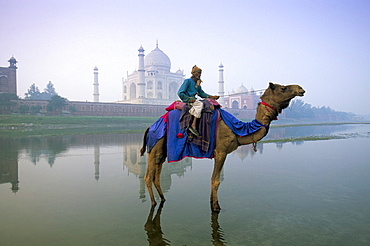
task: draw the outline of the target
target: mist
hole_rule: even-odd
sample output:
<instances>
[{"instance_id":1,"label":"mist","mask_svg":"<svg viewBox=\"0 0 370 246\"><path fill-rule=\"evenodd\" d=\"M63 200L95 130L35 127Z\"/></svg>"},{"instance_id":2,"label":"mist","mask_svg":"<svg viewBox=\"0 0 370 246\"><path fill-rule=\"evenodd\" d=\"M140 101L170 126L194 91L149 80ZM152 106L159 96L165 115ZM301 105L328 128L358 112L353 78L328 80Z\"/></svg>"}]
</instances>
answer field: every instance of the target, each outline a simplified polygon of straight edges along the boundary
<instances>
[{"instance_id":1,"label":"mist","mask_svg":"<svg viewBox=\"0 0 370 246\"><path fill-rule=\"evenodd\" d=\"M142 45L146 54L155 49L157 40L160 49L171 58L171 72L182 69L188 78L194 64L203 69L202 77L204 91L217 95L218 67L221 62L224 66L225 93L231 92L241 85L257 90L266 88L269 81L284 84L299 84L307 91L303 101L315 107L327 106L337 111L350 112L363 115L370 115L367 93L370 89L368 64L370 64L370 29L370 1L231 1L225 2L203 1L111 1L49 1L35 0L12 1L4 0L0 12L0 27L3 34L0 40L0 66L5 67L11 55L17 58L18 94L22 99L33 82L43 91L49 80L53 83L58 94L70 100L93 101L93 70L96 65L99 70L100 102L110 102L122 100L122 79L138 68L138 48Z\"/></svg>"}]
</instances>

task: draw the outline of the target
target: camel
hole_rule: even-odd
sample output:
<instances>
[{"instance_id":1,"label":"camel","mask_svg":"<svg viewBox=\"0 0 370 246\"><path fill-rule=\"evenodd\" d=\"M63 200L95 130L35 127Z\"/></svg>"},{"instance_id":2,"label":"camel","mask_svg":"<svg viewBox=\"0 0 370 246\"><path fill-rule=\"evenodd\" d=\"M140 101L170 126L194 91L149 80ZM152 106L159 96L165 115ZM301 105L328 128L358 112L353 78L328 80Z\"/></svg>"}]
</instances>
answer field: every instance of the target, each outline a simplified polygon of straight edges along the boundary
<instances>
[{"instance_id":1,"label":"camel","mask_svg":"<svg viewBox=\"0 0 370 246\"><path fill-rule=\"evenodd\" d=\"M251 134L243 137L236 135L232 131L222 120L218 122L218 126L216 132L216 142L213 155L214 163L213 172L211 178L211 185L210 204L212 212L219 212L221 209L218 197L218 189L220 185L220 176L227 155L237 149L240 145L255 144L267 135L270 124L277 116L284 109L288 107L291 100L297 96L303 96L305 91L300 85L288 85L286 86L269 82L269 86L260 98L262 102L258 103L255 119L262 123L263 127ZM167 155L166 150L166 137L162 137L155 145L148 154L147 170L144 178L151 200L151 205L155 207L157 203L155 200L152 188L153 183L160 197L163 203L165 198L160 186L160 175L163 163L166 159ZM146 150L146 138L149 128L145 131L141 152L142 157Z\"/></svg>"}]
</instances>

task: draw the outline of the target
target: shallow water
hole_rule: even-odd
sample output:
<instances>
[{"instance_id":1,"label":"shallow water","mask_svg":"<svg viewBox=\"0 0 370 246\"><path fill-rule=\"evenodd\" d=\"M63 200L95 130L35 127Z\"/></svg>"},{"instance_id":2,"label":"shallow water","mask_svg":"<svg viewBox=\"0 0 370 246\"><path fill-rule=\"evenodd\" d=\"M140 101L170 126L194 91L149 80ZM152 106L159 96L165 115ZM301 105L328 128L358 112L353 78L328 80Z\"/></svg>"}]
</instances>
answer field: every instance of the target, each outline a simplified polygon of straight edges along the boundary
<instances>
[{"instance_id":1,"label":"shallow water","mask_svg":"<svg viewBox=\"0 0 370 246\"><path fill-rule=\"evenodd\" d=\"M341 125L330 129L326 126L302 129L296 127L270 129L269 138L292 137L318 135L345 135L348 139L283 143L266 143L257 145L258 152L254 152L250 145L241 147L227 157L219 193L222 210L219 214L210 212L209 196L212 160L185 159L181 162L164 165L161 179L167 202L151 209L143 178L146 166L146 158L139 156L142 134L73 136L19 139L0 139L0 245L301 245L370 245L370 125Z\"/></svg>"}]
</instances>

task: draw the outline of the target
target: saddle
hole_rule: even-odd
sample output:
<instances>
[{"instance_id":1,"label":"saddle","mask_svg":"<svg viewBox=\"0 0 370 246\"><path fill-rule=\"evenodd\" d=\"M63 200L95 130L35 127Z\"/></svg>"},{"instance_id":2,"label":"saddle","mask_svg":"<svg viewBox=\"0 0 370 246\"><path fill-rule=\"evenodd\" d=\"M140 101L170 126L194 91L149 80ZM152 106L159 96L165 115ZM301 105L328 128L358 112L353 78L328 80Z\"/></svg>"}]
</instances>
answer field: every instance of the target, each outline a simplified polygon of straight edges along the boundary
<instances>
[{"instance_id":1,"label":"saddle","mask_svg":"<svg viewBox=\"0 0 370 246\"><path fill-rule=\"evenodd\" d=\"M211 124L214 110L221 107L216 100L212 99L201 100L202 104L203 102L203 107L201 117L198 123L198 130L201 136L197 136L190 132L188 132L187 136L187 141L192 143L200 148L202 151L207 152L210 146L210 139L212 134L211 131ZM171 111L177 109L181 111L181 114L179 120L180 129L187 130L189 127L193 118L193 117L189 112L191 105L180 101L176 101L166 108L167 111Z\"/></svg>"},{"instance_id":2,"label":"saddle","mask_svg":"<svg viewBox=\"0 0 370 246\"><path fill-rule=\"evenodd\" d=\"M221 108L221 105L214 99L206 99L204 100L200 100L202 101L204 105L203 110L207 111L209 106L209 110L210 108L212 112L216 108ZM178 100L174 102L166 108L165 109L166 111L170 111L176 109L183 110L184 106L188 105L190 109L191 106L188 104Z\"/></svg>"}]
</instances>

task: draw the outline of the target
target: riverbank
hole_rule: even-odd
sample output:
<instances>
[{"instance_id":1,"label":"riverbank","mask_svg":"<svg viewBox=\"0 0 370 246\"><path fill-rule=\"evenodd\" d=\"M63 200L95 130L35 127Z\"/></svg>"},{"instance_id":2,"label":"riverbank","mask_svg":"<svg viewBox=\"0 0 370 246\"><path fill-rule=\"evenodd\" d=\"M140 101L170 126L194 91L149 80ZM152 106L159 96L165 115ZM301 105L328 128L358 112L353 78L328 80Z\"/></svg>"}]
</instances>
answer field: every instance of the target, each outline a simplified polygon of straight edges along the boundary
<instances>
[{"instance_id":1,"label":"riverbank","mask_svg":"<svg viewBox=\"0 0 370 246\"><path fill-rule=\"evenodd\" d=\"M66 116L34 116L26 115L28 116L10 115L0 115L0 136L5 137L18 137L41 136L64 135L92 134L109 133L116 133L141 132L154 123L157 119L156 117L113 117L73 116L72 117Z\"/></svg>"},{"instance_id":2,"label":"riverbank","mask_svg":"<svg viewBox=\"0 0 370 246\"><path fill-rule=\"evenodd\" d=\"M157 117L105 117L83 116L52 116L10 115L0 115L0 137L19 137L42 136L65 135L93 134L110 133L141 133L158 119ZM357 124L370 124L370 122L331 122L327 123L321 122L304 122L289 120L284 120L280 121L274 121L271 127L294 127L301 126L324 125Z\"/></svg>"}]
</instances>

